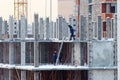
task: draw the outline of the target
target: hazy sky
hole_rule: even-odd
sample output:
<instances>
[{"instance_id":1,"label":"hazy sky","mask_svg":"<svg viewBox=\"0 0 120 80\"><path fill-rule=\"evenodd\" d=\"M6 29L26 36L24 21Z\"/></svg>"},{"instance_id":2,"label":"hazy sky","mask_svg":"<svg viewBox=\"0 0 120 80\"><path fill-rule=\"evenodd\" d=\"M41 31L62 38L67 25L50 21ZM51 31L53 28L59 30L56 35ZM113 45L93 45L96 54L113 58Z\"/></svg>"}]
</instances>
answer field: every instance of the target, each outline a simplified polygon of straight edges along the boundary
<instances>
[{"instance_id":1,"label":"hazy sky","mask_svg":"<svg viewBox=\"0 0 120 80\"><path fill-rule=\"evenodd\" d=\"M29 18L28 16L29 22L33 21L33 17L34 13L38 13L40 15L38 16L45 17L45 1L47 1L47 13L46 11L48 17L50 15L49 11L50 13L50 5L49 1L51 0L28 0L28 14ZM14 0L0 0L0 17L1 15L4 19L8 19L9 17L9 15L13 15L14 11ZM52 0L52 11L53 19L54 21L57 16L57 0Z\"/></svg>"}]
</instances>

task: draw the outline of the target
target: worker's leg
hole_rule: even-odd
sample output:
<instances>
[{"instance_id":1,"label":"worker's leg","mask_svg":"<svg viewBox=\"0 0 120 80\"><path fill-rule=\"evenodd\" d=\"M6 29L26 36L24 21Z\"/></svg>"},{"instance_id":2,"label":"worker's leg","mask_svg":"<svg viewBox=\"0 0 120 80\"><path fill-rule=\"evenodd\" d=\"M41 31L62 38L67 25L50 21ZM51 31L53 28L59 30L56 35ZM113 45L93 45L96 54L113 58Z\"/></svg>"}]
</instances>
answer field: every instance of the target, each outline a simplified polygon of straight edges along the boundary
<instances>
[{"instance_id":1,"label":"worker's leg","mask_svg":"<svg viewBox=\"0 0 120 80\"><path fill-rule=\"evenodd\" d=\"M73 39L75 40L75 35L73 35Z\"/></svg>"},{"instance_id":2,"label":"worker's leg","mask_svg":"<svg viewBox=\"0 0 120 80\"><path fill-rule=\"evenodd\" d=\"M72 33L70 36L70 40L72 40Z\"/></svg>"},{"instance_id":3,"label":"worker's leg","mask_svg":"<svg viewBox=\"0 0 120 80\"><path fill-rule=\"evenodd\" d=\"M71 39L72 37L74 41L74 34L72 32L71 37Z\"/></svg>"}]
</instances>

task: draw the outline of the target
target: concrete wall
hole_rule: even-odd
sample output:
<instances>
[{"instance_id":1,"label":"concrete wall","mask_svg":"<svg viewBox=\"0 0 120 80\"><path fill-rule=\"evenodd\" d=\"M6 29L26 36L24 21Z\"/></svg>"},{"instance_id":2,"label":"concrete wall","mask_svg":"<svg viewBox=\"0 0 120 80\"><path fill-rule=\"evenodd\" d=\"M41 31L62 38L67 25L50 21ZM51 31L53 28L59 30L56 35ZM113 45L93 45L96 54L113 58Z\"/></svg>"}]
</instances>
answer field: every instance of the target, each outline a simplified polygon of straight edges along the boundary
<instances>
[{"instance_id":1,"label":"concrete wall","mask_svg":"<svg viewBox=\"0 0 120 80\"><path fill-rule=\"evenodd\" d=\"M114 66L114 52L113 54L114 49L113 45L115 45L111 42L93 42L93 45L92 50L93 48L92 53L93 51L92 56L93 56L92 59L92 66L95 67L110 67Z\"/></svg>"},{"instance_id":2,"label":"concrete wall","mask_svg":"<svg viewBox=\"0 0 120 80\"><path fill-rule=\"evenodd\" d=\"M90 76L92 80L114 80L114 70L92 70L91 73L92 71L92 75Z\"/></svg>"}]
</instances>

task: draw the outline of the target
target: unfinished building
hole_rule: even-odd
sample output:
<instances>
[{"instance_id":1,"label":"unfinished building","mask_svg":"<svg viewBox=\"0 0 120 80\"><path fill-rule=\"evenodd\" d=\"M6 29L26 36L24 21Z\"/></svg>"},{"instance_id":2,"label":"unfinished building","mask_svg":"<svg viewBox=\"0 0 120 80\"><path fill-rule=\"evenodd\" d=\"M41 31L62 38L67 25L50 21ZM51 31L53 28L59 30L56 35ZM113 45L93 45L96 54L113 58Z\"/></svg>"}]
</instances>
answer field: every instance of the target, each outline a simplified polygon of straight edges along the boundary
<instances>
[{"instance_id":1,"label":"unfinished building","mask_svg":"<svg viewBox=\"0 0 120 80\"><path fill-rule=\"evenodd\" d=\"M108 17L106 27L107 33L107 37L103 38L102 34L103 30L102 20L101 16L98 16L96 26L94 24L92 21L92 17L90 14L88 18L89 25L88 23L88 27L86 23L87 20L85 16L81 16L80 35L80 37L76 36L76 40L69 40L70 33L69 31L68 24L72 25L75 30L76 30L75 35L78 35L77 24L78 23L74 15L70 17L69 18L69 22L65 21L67 20L61 16L60 15L56 21L57 22L50 22L49 18L46 18L46 20L43 20L43 18L39 18L38 14L34 14L34 20L33 24L34 28L34 33L32 39L27 33L27 24L26 17L22 16L20 21L18 21L14 20L12 16L10 16L9 21L10 22L4 21L0 18L0 50L0 80L117 80L117 54L116 50L117 44L116 45L117 37L116 39L117 32L116 34L117 24L117 19L116 14L113 19L109 18ZM53 64L52 57L53 51L57 50L57 60L55 64ZM61 54L62 56L61 61L60 58ZM111 31L111 27L113 28ZM96 28L94 27L97 27L97 31ZM110 21L112 20L113 22ZM112 24L111 26L109 25Z\"/></svg>"},{"instance_id":2,"label":"unfinished building","mask_svg":"<svg viewBox=\"0 0 120 80\"><path fill-rule=\"evenodd\" d=\"M76 18L78 11L78 5L75 6L73 2L79 3L78 2L78 0L71 1L67 0L63 1L64 0L59 0L60 12L63 17L59 16L56 22L51 22L49 18L44 19L39 17L36 13L34 16L34 22L32 23L32 27L28 26L25 16L22 16L20 20L19 21L15 20L12 16L10 16L9 21L3 21L1 17L0 18L0 73L0 80L118 80L118 78L117 73L118 75L117 66L117 16L113 14L113 10L116 10L116 0L109 0L107 3L107 0L102 0L102 3L98 0L89 0L89 13L93 14L88 16L87 10L88 10L87 3L88 5L87 0L80 0L86 4L87 5L81 4L82 6L80 9L80 22L77 22ZM75 30L75 35L79 35L81 36L76 36L76 40L69 40L70 33L69 31L68 24L72 25ZM52 55L54 51L57 51L57 60L55 64L53 64ZM69 12L70 13L66 14L66 10L61 11L61 8L65 7L66 9L66 5L68 7L69 5L69 9L67 8ZM72 15L68 17L68 14L73 14L72 11L75 10L75 16ZM81 28L78 28L78 23L81 23L79 27ZM67 22L65 18L66 18L70 20ZM110 1L114 2L113 3L113 4L109 2ZM61 3L62 5L64 4L65 5L61 7ZM105 35L103 34L105 29ZM106 20L105 24L103 21ZM84 5L85 7L86 9L84 9ZM30 35L29 33L28 31L30 31ZM109 12L111 11L112 13ZM74 9L73 8L74 5Z\"/></svg>"}]
</instances>

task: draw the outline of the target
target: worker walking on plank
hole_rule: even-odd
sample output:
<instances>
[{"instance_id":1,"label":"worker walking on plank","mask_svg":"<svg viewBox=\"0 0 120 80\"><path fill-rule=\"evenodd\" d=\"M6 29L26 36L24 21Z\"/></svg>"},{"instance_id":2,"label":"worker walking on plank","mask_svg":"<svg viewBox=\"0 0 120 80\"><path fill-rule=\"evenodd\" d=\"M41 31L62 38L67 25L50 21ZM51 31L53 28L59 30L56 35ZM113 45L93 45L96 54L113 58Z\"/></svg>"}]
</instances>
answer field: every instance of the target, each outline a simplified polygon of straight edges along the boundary
<instances>
[{"instance_id":1,"label":"worker walking on plank","mask_svg":"<svg viewBox=\"0 0 120 80\"><path fill-rule=\"evenodd\" d=\"M70 36L70 40L72 40L72 37L74 41L75 39L74 31L75 33L75 31L71 25L68 25L68 26L70 30L71 35Z\"/></svg>"}]
</instances>

